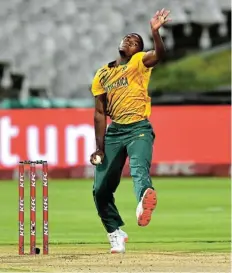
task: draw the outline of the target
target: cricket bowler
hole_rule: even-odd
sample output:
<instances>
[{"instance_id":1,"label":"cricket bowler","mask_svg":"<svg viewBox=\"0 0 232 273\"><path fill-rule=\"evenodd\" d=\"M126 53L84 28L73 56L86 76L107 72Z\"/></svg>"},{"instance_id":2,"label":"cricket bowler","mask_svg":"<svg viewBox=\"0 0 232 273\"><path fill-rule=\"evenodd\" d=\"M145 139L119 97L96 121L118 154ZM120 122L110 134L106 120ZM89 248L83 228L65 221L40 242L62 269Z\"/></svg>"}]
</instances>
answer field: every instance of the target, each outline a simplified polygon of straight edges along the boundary
<instances>
[{"instance_id":1,"label":"cricket bowler","mask_svg":"<svg viewBox=\"0 0 232 273\"><path fill-rule=\"evenodd\" d=\"M144 48L143 38L138 34L134 33L126 35L121 42L119 46L119 56L116 60L109 63L98 70L92 82L92 92L95 99L95 109L94 120L96 143L96 151L91 155L90 162L96 166L93 190L94 201L99 215L108 235L108 238L111 245L111 253L125 253L125 243L128 239L128 235L119 228L124 225L124 223L115 204L114 194L120 182L121 174L127 157L129 157L130 173L133 180L135 193L138 203L136 211L137 221L138 225L143 227L148 225L151 219L152 213L157 204L157 195L152 183L149 171L151 165L153 146L155 135L151 124L148 119L151 112L151 101L147 91L152 68L164 57L165 51L164 43L159 33L160 27L171 20L169 17L170 11L163 9L156 13L150 21L151 31L154 42L154 50L143 52ZM107 124L107 115L113 121L106 130Z\"/></svg>"}]
</instances>

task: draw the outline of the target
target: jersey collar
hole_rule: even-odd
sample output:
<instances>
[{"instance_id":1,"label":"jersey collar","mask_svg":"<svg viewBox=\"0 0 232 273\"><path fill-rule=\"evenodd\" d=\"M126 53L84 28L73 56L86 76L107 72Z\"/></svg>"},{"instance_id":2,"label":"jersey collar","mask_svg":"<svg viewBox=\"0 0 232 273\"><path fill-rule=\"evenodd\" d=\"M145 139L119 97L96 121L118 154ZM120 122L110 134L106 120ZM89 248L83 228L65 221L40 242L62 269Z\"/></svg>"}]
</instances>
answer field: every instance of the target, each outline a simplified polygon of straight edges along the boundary
<instances>
[{"instance_id":1,"label":"jersey collar","mask_svg":"<svg viewBox=\"0 0 232 273\"><path fill-rule=\"evenodd\" d=\"M116 60L113 61L109 63L108 62L108 67L111 68L116 66Z\"/></svg>"}]
</instances>

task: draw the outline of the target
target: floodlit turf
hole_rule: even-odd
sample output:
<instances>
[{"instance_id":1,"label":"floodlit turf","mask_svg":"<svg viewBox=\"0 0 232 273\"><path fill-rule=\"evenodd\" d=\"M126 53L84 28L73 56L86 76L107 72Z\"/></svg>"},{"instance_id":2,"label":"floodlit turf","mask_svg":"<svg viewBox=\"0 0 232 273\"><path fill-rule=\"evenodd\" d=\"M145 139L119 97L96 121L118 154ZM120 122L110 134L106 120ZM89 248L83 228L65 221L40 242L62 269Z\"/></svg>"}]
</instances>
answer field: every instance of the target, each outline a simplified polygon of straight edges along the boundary
<instances>
[{"instance_id":1,"label":"floodlit turf","mask_svg":"<svg viewBox=\"0 0 232 273\"><path fill-rule=\"evenodd\" d=\"M132 251L142 250L173 251L202 251L225 252L230 251L230 180L223 178L154 178L153 183L158 192L158 204L149 227L137 227L135 216L136 202L133 190L133 184L131 179L123 179L116 194L116 202L126 225L124 229L129 235L129 241L128 248ZM56 181L49 181L49 206L50 240L51 244L61 244L78 243L89 244L90 248L106 242L108 244L102 248L109 248L106 235L96 212L92 197L92 182L88 180L72 180ZM18 186L17 181L0 182L0 245L18 244ZM41 181L37 182L37 227L38 243L42 242L42 200L41 196L42 190ZM25 196L25 229L26 243L29 243L29 184L27 180Z\"/></svg>"}]
</instances>

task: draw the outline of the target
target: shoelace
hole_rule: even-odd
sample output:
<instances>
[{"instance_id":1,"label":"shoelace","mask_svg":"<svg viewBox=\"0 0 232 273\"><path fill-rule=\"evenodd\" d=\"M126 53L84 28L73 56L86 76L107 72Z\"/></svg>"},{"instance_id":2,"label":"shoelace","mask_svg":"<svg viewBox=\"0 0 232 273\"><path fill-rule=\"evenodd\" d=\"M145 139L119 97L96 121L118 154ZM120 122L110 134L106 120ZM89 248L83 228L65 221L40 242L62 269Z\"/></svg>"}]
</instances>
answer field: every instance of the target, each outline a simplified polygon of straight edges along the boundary
<instances>
[{"instance_id":1,"label":"shoelace","mask_svg":"<svg viewBox=\"0 0 232 273\"><path fill-rule=\"evenodd\" d=\"M114 235L110 235L110 241L112 248L114 246L118 246L119 244L118 239L119 235L118 237L115 233Z\"/></svg>"}]
</instances>

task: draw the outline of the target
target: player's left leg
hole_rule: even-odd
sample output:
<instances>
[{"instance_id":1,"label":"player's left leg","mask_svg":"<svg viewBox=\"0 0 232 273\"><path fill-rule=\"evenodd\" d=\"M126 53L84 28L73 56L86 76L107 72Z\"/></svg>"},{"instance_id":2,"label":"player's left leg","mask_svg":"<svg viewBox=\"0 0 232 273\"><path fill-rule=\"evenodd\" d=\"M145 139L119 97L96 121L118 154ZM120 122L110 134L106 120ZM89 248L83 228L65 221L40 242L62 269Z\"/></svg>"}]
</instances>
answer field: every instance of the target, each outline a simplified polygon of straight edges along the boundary
<instances>
[{"instance_id":1,"label":"player's left leg","mask_svg":"<svg viewBox=\"0 0 232 273\"><path fill-rule=\"evenodd\" d=\"M128 235L119 228L124 225L123 221L116 206L115 201L114 194L120 182L121 175L123 167L125 163L127 155L126 150L120 138L121 133L112 123L108 128L105 139L105 156L102 164L97 165L95 171L95 175L93 189L93 194L94 200L98 213L105 228L108 234L107 235L111 245L110 253L121 253L125 252L125 243L128 239Z\"/></svg>"},{"instance_id":2,"label":"player's left leg","mask_svg":"<svg viewBox=\"0 0 232 273\"><path fill-rule=\"evenodd\" d=\"M150 168L152 157L153 146L154 140L154 134L151 125L148 121L141 122L141 127L133 128L130 140L127 145L127 152L129 157L130 163L130 169L131 175L133 179L135 192L138 203L137 210L136 214L137 214L138 225L145 226L149 224L153 210L155 209L157 203L156 192L153 187L150 175Z\"/></svg>"}]
</instances>

